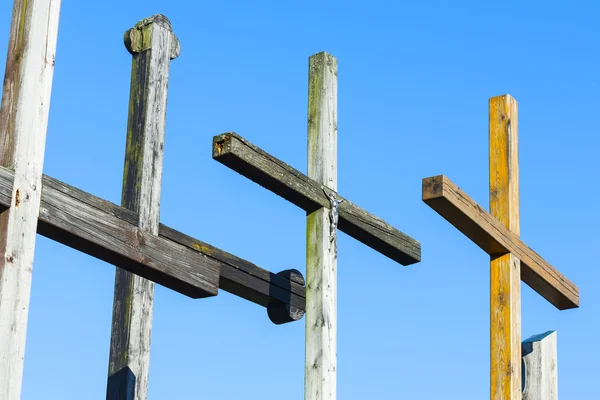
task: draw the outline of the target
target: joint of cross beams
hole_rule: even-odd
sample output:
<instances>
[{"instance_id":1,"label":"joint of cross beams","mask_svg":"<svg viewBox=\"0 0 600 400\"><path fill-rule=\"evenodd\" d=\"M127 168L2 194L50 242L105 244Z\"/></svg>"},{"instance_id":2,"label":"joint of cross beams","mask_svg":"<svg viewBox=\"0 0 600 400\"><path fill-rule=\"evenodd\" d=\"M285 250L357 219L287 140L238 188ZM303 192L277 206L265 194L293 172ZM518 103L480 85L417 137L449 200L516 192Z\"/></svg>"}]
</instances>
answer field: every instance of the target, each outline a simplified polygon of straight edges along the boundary
<instances>
[{"instance_id":1,"label":"joint of cross beams","mask_svg":"<svg viewBox=\"0 0 600 400\"><path fill-rule=\"evenodd\" d=\"M509 230L488 212L479 205L447 177L443 175L423 179L423 201L491 256L497 256L510 253L514 254L521 262L521 279L533 289L556 307L561 310L579 307L579 291L577 287L544 259L522 242L519 236Z\"/></svg>"},{"instance_id":2,"label":"joint of cross beams","mask_svg":"<svg viewBox=\"0 0 600 400\"><path fill-rule=\"evenodd\" d=\"M294 204L308 213L312 213L322 207L331 209L331 195L334 195L338 205L339 220L338 229L393 260L403 265L409 265L421 261L421 247L419 242L377 217L340 196L336 192L329 189L325 190L322 185L284 162L274 157L235 133L230 132L213 137L212 158Z\"/></svg>"}]
</instances>

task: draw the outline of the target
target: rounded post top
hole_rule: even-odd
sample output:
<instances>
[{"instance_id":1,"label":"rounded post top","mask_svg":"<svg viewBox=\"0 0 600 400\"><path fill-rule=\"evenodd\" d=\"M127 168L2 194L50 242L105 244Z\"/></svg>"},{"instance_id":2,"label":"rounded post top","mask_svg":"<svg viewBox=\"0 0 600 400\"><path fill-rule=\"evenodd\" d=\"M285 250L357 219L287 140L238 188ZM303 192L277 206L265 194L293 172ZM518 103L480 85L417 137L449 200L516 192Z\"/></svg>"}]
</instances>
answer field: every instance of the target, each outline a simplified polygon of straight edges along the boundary
<instances>
[{"instance_id":1,"label":"rounded post top","mask_svg":"<svg viewBox=\"0 0 600 400\"><path fill-rule=\"evenodd\" d=\"M124 35L124 44L128 51L133 55L152 48L152 39L155 32L169 35L170 39L170 59L177 58L180 54L180 44L178 39L172 31L172 27L171 23L167 17L161 14L155 14L138 22L134 27L126 31Z\"/></svg>"}]
</instances>

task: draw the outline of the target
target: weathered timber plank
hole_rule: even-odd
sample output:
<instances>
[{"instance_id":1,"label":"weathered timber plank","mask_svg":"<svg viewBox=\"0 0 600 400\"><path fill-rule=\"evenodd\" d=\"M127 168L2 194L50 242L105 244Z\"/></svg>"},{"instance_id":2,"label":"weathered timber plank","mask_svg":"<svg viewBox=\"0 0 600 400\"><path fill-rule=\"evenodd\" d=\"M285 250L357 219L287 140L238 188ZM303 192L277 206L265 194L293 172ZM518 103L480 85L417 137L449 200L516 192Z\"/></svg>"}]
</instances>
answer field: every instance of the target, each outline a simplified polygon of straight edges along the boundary
<instances>
[{"instance_id":1,"label":"weathered timber plank","mask_svg":"<svg viewBox=\"0 0 600 400\"><path fill-rule=\"evenodd\" d=\"M121 205L139 214L139 229L156 236L159 230L161 189L169 67L171 59L179 56L179 41L173 33L169 20L162 15L155 15L141 21L125 33L124 39L126 48L132 55L132 66L129 111L122 196ZM154 293L154 282L119 268L115 272L114 296L107 392L106 399L143 400L147 399Z\"/></svg>"},{"instance_id":2,"label":"weathered timber plank","mask_svg":"<svg viewBox=\"0 0 600 400\"><path fill-rule=\"evenodd\" d=\"M296 205L310 214L322 207L329 208L330 204L328 199L319 183L262 150L235 133L227 133L213 137L213 158L237 172ZM419 262L421 258L421 248L420 243L398 230L381 219L371 214L334 192L337 198L343 200L339 206L339 229L377 251L403 265L408 265Z\"/></svg>"},{"instance_id":3,"label":"weathered timber plank","mask_svg":"<svg viewBox=\"0 0 600 400\"><path fill-rule=\"evenodd\" d=\"M332 211L329 206L320 208L308 213L306 224L306 272L307 288L306 292L305 351L305 400L336 400L337 384L337 221L329 219L334 216L335 206ZM337 61L331 54L323 52L311 56L309 60L308 133L308 177L320 186L325 186L329 190L337 192Z\"/></svg>"},{"instance_id":4,"label":"weathered timber plank","mask_svg":"<svg viewBox=\"0 0 600 400\"><path fill-rule=\"evenodd\" d=\"M181 245L198 254L197 268L203 268L207 266L220 270L219 288L262 306L266 307L270 302L279 301L297 307L301 310L305 310L305 287L261 268L250 262L240 258L160 223L159 230L159 236L177 245ZM76 202L81 202L80 208L90 207L106 214L101 219L114 217L132 226L130 230L138 226L138 215L134 212L75 188L44 175L44 185L50 185L67 194ZM78 250L95 256L94 249L95 245L85 244L86 240L75 237L65 237L60 240L63 244L70 246L81 241ZM4 192L2 185L8 180L0 178L0 204L10 204L10 197L1 197ZM155 282L166 286L161 280L151 279ZM133 272L139 275L148 277L146 273ZM48 233L44 236L56 238ZM115 262L104 260L118 266ZM7 171L0 170L0 174ZM43 202L45 197L43 192Z\"/></svg>"},{"instance_id":5,"label":"weathered timber plank","mask_svg":"<svg viewBox=\"0 0 600 400\"><path fill-rule=\"evenodd\" d=\"M305 311L305 290L303 281L293 280L274 273L261 268L250 262L235 256L199 240L177 231L167 226L160 224L159 235L196 251L218 262L221 267L221 274L219 287L224 290L250 301L265 307L274 302L280 302Z\"/></svg>"},{"instance_id":6,"label":"weathered timber plank","mask_svg":"<svg viewBox=\"0 0 600 400\"><path fill-rule=\"evenodd\" d=\"M15 200L13 206L3 211L0 218L0 398L4 400L16 400L20 399L35 244L40 198L43 163L56 49L61 0L15 0L13 10L0 113L0 165L16 170L10 193Z\"/></svg>"},{"instance_id":7,"label":"weathered timber plank","mask_svg":"<svg viewBox=\"0 0 600 400\"><path fill-rule=\"evenodd\" d=\"M190 297L198 298L217 295L220 264L184 246L161 237L148 234L137 227L137 215L133 212L79 190L49 177L44 176L42 182L42 191L38 229L38 233L114 265L130 271ZM14 172L4 167L0 167L0 201L2 206L10 208L12 183L14 179Z\"/></svg>"},{"instance_id":8,"label":"weathered timber plank","mask_svg":"<svg viewBox=\"0 0 600 400\"><path fill-rule=\"evenodd\" d=\"M511 253L521 260L521 280L527 284L533 289L560 310L579 307L579 291L577 287L544 259L523 243L518 236L508 230L445 176L441 175L423 179L423 201L427 204L492 257L496 257Z\"/></svg>"},{"instance_id":9,"label":"weathered timber plank","mask_svg":"<svg viewBox=\"0 0 600 400\"><path fill-rule=\"evenodd\" d=\"M540 335L535 335L522 342L523 366L523 400L558 400L558 376L557 353L557 336L555 331L550 331Z\"/></svg>"},{"instance_id":10,"label":"weathered timber plank","mask_svg":"<svg viewBox=\"0 0 600 400\"><path fill-rule=\"evenodd\" d=\"M119 248L107 249L101 244L96 243L94 237L103 233L96 233L95 221L115 227L125 226L125 231L136 231L138 224L138 215L132 211L73 187L48 176L43 176L42 204L45 211L41 216L48 214L55 216L51 219L41 219L38 228L38 233L117 266L131 271L172 289L181 292L177 287L182 283L176 282L169 284L168 275L151 273L145 263L151 262L144 253L144 248L129 247L120 254ZM166 252L170 246L184 246L195 254L194 268L201 269L206 268L220 270L219 288L266 308L270 302L281 302L305 310L305 290L304 285L261 268L252 263L242 259L162 224L159 228L159 238L172 243L164 246L158 244L159 251ZM12 184L15 175L11 170L0 167L0 207L10 207ZM96 217L86 219L92 226L85 226L82 222L70 217L73 209L79 209L83 215L91 209ZM73 233L80 224L85 227L86 237L80 237ZM136 255L133 261L129 260L130 253ZM117 232L113 234L123 237L125 234ZM60 203L69 201L62 209ZM67 221L60 221L63 216Z\"/></svg>"},{"instance_id":11,"label":"weathered timber plank","mask_svg":"<svg viewBox=\"0 0 600 400\"><path fill-rule=\"evenodd\" d=\"M490 394L492 400L521 400L522 395L521 380L521 315L520 276L520 261L512 252L498 257L491 257L490 264L490 377L491 387ZM502 225L518 237L520 233L518 142L518 109L516 100L509 95L492 97L489 101L489 158L490 214Z\"/></svg>"}]
</instances>

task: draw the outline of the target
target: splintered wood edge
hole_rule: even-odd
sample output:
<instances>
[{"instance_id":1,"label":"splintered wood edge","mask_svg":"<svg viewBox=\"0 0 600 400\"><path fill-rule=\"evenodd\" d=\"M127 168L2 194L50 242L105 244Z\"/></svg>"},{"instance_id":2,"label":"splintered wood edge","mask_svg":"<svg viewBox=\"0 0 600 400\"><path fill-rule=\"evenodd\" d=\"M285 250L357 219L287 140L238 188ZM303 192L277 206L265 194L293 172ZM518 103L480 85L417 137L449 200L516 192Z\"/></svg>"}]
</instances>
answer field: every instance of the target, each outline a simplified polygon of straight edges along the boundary
<instances>
[{"instance_id":1,"label":"splintered wood edge","mask_svg":"<svg viewBox=\"0 0 600 400\"><path fill-rule=\"evenodd\" d=\"M522 242L520 238L503 226L444 175L439 175L423 179L422 192L422 200L491 256L499 256L503 254L512 253L520 259L522 264L521 279L560 310L575 308L579 307L579 288L535 252Z\"/></svg>"}]
</instances>

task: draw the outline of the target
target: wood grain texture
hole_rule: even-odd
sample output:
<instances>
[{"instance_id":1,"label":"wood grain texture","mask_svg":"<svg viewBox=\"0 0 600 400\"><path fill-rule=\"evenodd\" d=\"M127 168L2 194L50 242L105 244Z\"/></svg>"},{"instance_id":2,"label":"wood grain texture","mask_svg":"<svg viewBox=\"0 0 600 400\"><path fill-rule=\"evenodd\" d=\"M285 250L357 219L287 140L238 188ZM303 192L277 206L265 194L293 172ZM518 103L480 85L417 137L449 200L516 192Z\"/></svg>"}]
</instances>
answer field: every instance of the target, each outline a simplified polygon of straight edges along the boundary
<instances>
[{"instance_id":1,"label":"wood grain texture","mask_svg":"<svg viewBox=\"0 0 600 400\"><path fill-rule=\"evenodd\" d=\"M498 257L512 252L521 262L521 280L527 284L538 293L560 310L579 307L579 291L576 285L569 280L540 256L521 241L519 237L506 228L445 176L442 175L423 179L423 201L427 204L492 257Z\"/></svg>"},{"instance_id":2,"label":"wood grain texture","mask_svg":"<svg viewBox=\"0 0 600 400\"><path fill-rule=\"evenodd\" d=\"M42 235L119 267L126 269L171 289L193 298L199 298L216 295L217 287L264 307L273 302L282 302L305 311L305 291L303 278L286 274L276 274L165 225L159 225L159 238L146 234L138 228L138 215L132 211L92 195L48 176L43 176L41 209L38 231ZM0 210L11 206L14 172L0 166ZM151 241L150 248L145 247Z\"/></svg>"},{"instance_id":3,"label":"wood grain texture","mask_svg":"<svg viewBox=\"0 0 600 400\"><path fill-rule=\"evenodd\" d=\"M124 208L104 200L47 176L42 177L42 195L39 216L38 233L44 236L121 268L128 270L192 298L202 298L216 295L218 291L219 263L183 245L167 239L149 234L138 228L137 214ZM7 208L11 206L12 197L11 190L15 172L0 166L0 206Z\"/></svg>"},{"instance_id":4,"label":"wood grain texture","mask_svg":"<svg viewBox=\"0 0 600 400\"><path fill-rule=\"evenodd\" d=\"M217 295L220 264L182 245L162 237L150 234L139 228L137 214L44 175L38 232L42 235L148 279L192 298L201 298ZM3 168L0 172L0 180L5 181L12 179L11 172Z\"/></svg>"},{"instance_id":5,"label":"wood grain texture","mask_svg":"<svg viewBox=\"0 0 600 400\"><path fill-rule=\"evenodd\" d=\"M230 132L213 137L213 158L242 175L250 179L301 208L310 214L322 207L329 208L329 201L322 189L322 185L283 162L267 153L235 133ZM343 200L339 206L339 230L351 236L402 265L408 265L419 262L421 258L421 248L420 243L336 193L336 197Z\"/></svg>"},{"instance_id":6,"label":"wood grain texture","mask_svg":"<svg viewBox=\"0 0 600 400\"><path fill-rule=\"evenodd\" d=\"M43 161L55 59L61 0L14 0L13 11L0 114L0 165L15 170L11 191L14 204L0 215L0 396L2 400L16 400L20 398L33 263L42 178Z\"/></svg>"},{"instance_id":7,"label":"wood grain texture","mask_svg":"<svg viewBox=\"0 0 600 400\"><path fill-rule=\"evenodd\" d=\"M309 400L336 400L337 351L337 226L331 226L330 207L322 207L307 214L306 233L306 273L307 285L306 289L305 356L305 382L304 399ZM308 133L308 177L331 190L337 191L337 60L329 54L323 52L311 56L309 60Z\"/></svg>"},{"instance_id":8,"label":"wood grain texture","mask_svg":"<svg viewBox=\"0 0 600 400\"><path fill-rule=\"evenodd\" d=\"M558 377L557 354L557 335L555 331L550 331L543 334L533 336L522 342L523 376L523 400L558 400Z\"/></svg>"},{"instance_id":9,"label":"wood grain texture","mask_svg":"<svg viewBox=\"0 0 600 400\"><path fill-rule=\"evenodd\" d=\"M491 400L521 400L522 395L521 378L521 328L520 261L514 254L511 253L491 258L490 265L490 348ZM516 100L509 95L492 97L489 102L489 136L490 214L516 236L520 234L518 142L518 108Z\"/></svg>"},{"instance_id":10,"label":"wood grain texture","mask_svg":"<svg viewBox=\"0 0 600 400\"><path fill-rule=\"evenodd\" d=\"M519 195L519 172L518 149L518 106L516 100L509 95L504 95L490 98L489 103L489 163L490 185L490 214L496 218L499 222L515 234L520 236Z\"/></svg>"},{"instance_id":11,"label":"wood grain texture","mask_svg":"<svg viewBox=\"0 0 600 400\"><path fill-rule=\"evenodd\" d=\"M139 214L138 226L141 230L157 236L159 228L160 203L169 67L173 48L179 48L178 41L167 18L161 15L155 15L141 21L124 34L125 47L133 55L130 93L129 112L122 197L122 206ZM154 286L153 282L123 269L116 269L107 392L107 399L143 400L147 398L153 307Z\"/></svg>"},{"instance_id":12,"label":"wood grain texture","mask_svg":"<svg viewBox=\"0 0 600 400\"><path fill-rule=\"evenodd\" d=\"M290 307L296 308L303 313L305 309L305 296L304 279L299 272L293 275L284 273L273 273L259 267L254 264L192 237L184 234L161 224L159 231L161 236L194 250L206 257L217 262L220 267L221 273L219 284L220 288L242 298L265 307L277 303L282 303Z\"/></svg>"}]
</instances>

